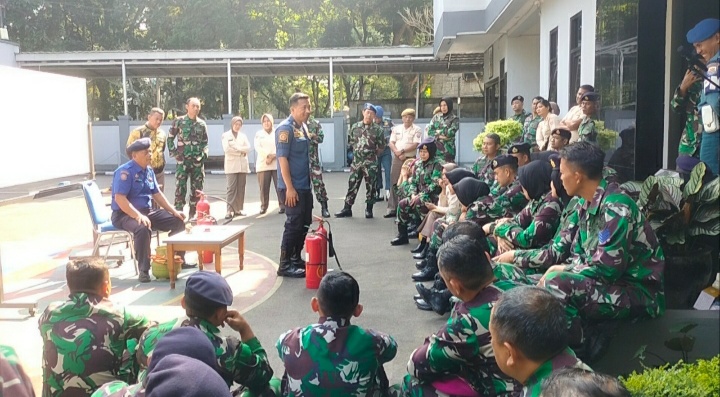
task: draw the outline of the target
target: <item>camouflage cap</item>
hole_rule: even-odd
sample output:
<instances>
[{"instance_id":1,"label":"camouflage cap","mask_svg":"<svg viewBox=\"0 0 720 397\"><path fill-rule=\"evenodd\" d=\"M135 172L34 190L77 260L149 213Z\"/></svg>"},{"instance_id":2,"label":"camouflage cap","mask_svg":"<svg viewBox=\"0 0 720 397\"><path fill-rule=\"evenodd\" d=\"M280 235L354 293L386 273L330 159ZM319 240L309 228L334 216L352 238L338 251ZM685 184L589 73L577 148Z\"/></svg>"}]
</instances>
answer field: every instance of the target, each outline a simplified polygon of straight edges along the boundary
<instances>
[{"instance_id":1,"label":"camouflage cap","mask_svg":"<svg viewBox=\"0 0 720 397\"><path fill-rule=\"evenodd\" d=\"M214 303L227 306L231 305L233 300L233 293L227 281L218 273L203 271L197 271L188 277L186 284L186 294L194 294Z\"/></svg>"}]
</instances>

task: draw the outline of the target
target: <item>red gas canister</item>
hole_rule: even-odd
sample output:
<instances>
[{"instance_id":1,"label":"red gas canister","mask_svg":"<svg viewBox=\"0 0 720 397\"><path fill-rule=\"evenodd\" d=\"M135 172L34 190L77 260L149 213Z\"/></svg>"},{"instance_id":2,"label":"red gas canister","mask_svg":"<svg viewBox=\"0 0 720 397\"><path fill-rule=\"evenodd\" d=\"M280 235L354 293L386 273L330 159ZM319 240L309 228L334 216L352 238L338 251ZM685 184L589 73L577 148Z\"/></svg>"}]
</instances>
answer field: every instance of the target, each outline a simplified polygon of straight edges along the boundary
<instances>
[{"instance_id":1,"label":"red gas canister","mask_svg":"<svg viewBox=\"0 0 720 397\"><path fill-rule=\"evenodd\" d=\"M214 253L211 251L202 251L202 258L198 258L198 260L202 260L203 263L206 264L212 263L214 258ZM197 222L197 226L212 225L214 224L213 218L206 216L198 217ZM199 209L199 202L198 207Z\"/></svg>"}]
</instances>

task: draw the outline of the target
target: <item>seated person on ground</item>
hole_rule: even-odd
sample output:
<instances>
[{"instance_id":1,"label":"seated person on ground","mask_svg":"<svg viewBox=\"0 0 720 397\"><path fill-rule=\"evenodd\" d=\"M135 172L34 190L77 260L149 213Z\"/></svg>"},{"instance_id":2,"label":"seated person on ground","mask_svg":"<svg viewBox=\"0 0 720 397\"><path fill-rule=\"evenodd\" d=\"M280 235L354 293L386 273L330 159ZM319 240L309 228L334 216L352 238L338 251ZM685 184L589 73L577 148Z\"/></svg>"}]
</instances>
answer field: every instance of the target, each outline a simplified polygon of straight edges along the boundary
<instances>
[{"instance_id":1,"label":"seated person on ground","mask_svg":"<svg viewBox=\"0 0 720 397\"><path fill-rule=\"evenodd\" d=\"M232 396L223 379L215 370L203 362L193 358L176 354L172 354L160 360L149 377L147 384L147 395L154 397L228 397Z\"/></svg>"},{"instance_id":2,"label":"seated person on ground","mask_svg":"<svg viewBox=\"0 0 720 397\"><path fill-rule=\"evenodd\" d=\"M8 346L0 345L0 396L25 397L35 397L32 383L29 377L26 373L16 354L14 349Z\"/></svg>"},{"instance_id":3,"label":"seated person on ground","mask_svg":"<svg viewBox=\"0 0 720 397\"><path fill-rule=\"evenodd\" d=\"M447 176L449 172L452 175L460 175L455 170L459 170L469 176L474 176L471 171L464 169L458 169L456 163L447 163L443 165L442 177L439 183L442 190L439 197L437 205L432 203L425 204L429 212L425 217L419 227L420 231L420 245L411 251L413 253L421 253L424 259L429 241L436 226L436 222L453 222L459 217L461 210L460 204L452 188L452 184L457 182L457 180L449 181Z\"/></svg>"},{"instance_id":4,"label":"seated person on ground","mask_svg":"<svg viewBox=\"0 0 720 397\"><path fill-rule=\"evenodd\" d=\"M407 197L399 201L397 212L398 234L391 242L391 246L409 244L407 225L413 225L417 227L428 210L424 203L431 203L436 204L441 190L439 184L442 174L442 160L436 157L437 147L434 138L425 138L418 147L420 161L416 162L414 172L407 189Z\"/></svg>"},{"instance_id":5,"label":"seated person on ground","mask_svg":"<svg viewBox=\"0 0 720 397\"><path fill-rule=\"evenodd\" d=\"M497 255L515 248L536 248L542 246L551 240L558 225L562 209L561 204L557 198L553 197L550 191L550 184L552 172L552 167L549 162L534 161L519 169L519 178L523 193L529 201L523 210L512 218L503 218L483 226L483 230L489 235L488 242L491 248L491 255Z\"/></svg>"},{"instance_id":6,"label":"seated person on ground","mask_svg":"<svg viewBox=\"0 0 720 397\"><path fill-rule=\"evenodd\" d=\"M187 315L150 328L143 334L138 347L137 358L141 365L145 365L160 340L170 331L182 327L195 327L202 331L214 346L220 374L229 387L236 382L248 390L256 394L267 392L269 388L276 386L270 383L273 373L268 361L266 352L254 334L250 326L237 310L227 308L233 302L233 293L226 280L218 273L204 271L192 273L187 279L184 296L181 303ZM221 332L220 328L226 325L238 334L225 337L226 332Z\"/></svg>"},{"instance_id":7,"label":"seated person on ground","mask_svg":"<svg viewBox=\"0 0 720 397\"><path fill-rule=\"evenodd\" d=\"M410 185L410 181L414 172L415 163L417 162L417 158L409 158L404 161L401 170L400 176L397 182L394 186L394 189L396 189L396 194L399 200L410 197L409 190Z\"/></svg>"},{"instance_id":8,"label":"seated person on ground","mask_svg":"<svg viewBox=\"0 0 720 397\"><path fill-rule=\"evenodd\" d=\"M303 328L294 328L281 335L276 344L277 351L286 368L282 381L282 396L368 396L384 395L390 389L383 365L393 359L397 352L397 344L390 335L350 324L351 317L357 317L362 313L363 307L359 302L359 284L349 273L334 271L325 275L320 284L317 294L311 301L311 309L320 315L319 322Z\"/></svg>"},{"instance_id":9,"label":"seated person on ground","mask_svg":"<svg viewBox=\"0 0 720 397\"><path fill-rule=\"evenodd\" d=\"M480 155L474 164L472 170L478 179L484 182L490 187L493 183L495 178L493 173L492 162L500 153L501 140L500 136L494 133L489 133L484 136L482 146L482 155Z\"/></svg>"},{"instance_id":10,"label":"seated person on ground","mask_svg":"<svg viewBox=\"0 0 720 397\"><path fill-rule=\"evenodd\" d=\"M217 362L213 345L205 335L199 329L192 327L181 327L170 331L160 339L157 345L149 358L150 362L146 363L148 367L147 374L142 382L131 385L121 381L115 381L105 384L92 395L92 397L140 397L144 396L148 378L152 376L157 363L165 357L172 354L180 355L196 359L204 363L217 371Z\"/></svg>"},{"instance_id":11,"label":"seated person on ground","mask_svg":"<svg viewBox=\"0 0 720 397\"><path fill-rule=\"evenodd\" d=\"M508 290L501 295L492 309L489 325L492 346L498 366L506 374L524 385L521 397L536 397L540 396L542 382L553 373L564 368L575 367L590 370L583 362L579 360L568 346L567 318L562 303L545 289L529 286L523 286Z\"/></svg>"},{"instance_id":12,"label":"seated person on ground","mask_svg":"<svg viewBox=\"0 0 720 397\"><path fill-rule=\"evenodd\" d=\"M100 259L69 261L66 267L66 279L70 293L68 301L51 303L45 310L38 320L40 333L43 343L43 396L64 395L89 396L102 385L113 380L119 380L129 383L135 383L137 374L127 370L126 364L123 360L129 340L139 338L150 324L144 316L136 316L129 313L122 307L115 306L109 299L112 286L107 265Z\"/></svg>"},{"instance_id":13,"label":"seated person on ground","mask_svg":"<svg viewBox=\"0 0 720 397\"><path fill-rule=\"evenodd\" d=\"M517 177L518 171L517 158L510 155L500 155L492 163L493 170L496 178L494 186L490 190L490 194L477 200L468 207L466 212L462 214L459 219L471 221L481 226L493 220L505 217L512 217L521 211L528 204Z\"/></svg>"},{"instance_id":14,"label":"seated person on ground","mask_svg":"<svg viewBox=\"0 0 720 397\"><path fill-rule=\"evenodd\" d=\"M550 143L550 151L558 152L563 148L570 144L570 142L572 135L571 131L564 127L559 127L551 130Z\"/></svg>"},{"instance_id":15,"label":"seated person on ground","mask_svg":"<svg viewBox=\"0 0 720 397\"><path fill-rule=\"evenodd\" d=\"M509 393L519 389L518 385L499 370L493 356L488 325L492 303L505 291L518 285L511 281L498 281L494 276L489 257L482 243L468 236L457 236L442 245L438 253L441 275L453 295L460 299L453 309L446 325L426 339L423 345L414 351L408 363L408 372L402 384L402 395L407 396L474 395L495 395Z\"/></svg>"},{"instance_id":16,"label":"seated person on ground","mask_svg":"<svg viewBox=\"0 0 720 397\"><path fill-rule=\"evenodd\" d=\"M597 145L589 142L579 142L565 148L561 153L560 171L563 184L568 194L582 198L580 211L571 215L571 222L579 225L569 265L554 265L548 269L539 284L547 288L567 305L569 311L573 311L586 320L614 319L661 316L665 310L664 287L664 256L655 234L634 201L619 189L616 184L609 184L602 176L604 153Z\"/></svg>"},{"instance_id":17,"label":"seated person on ground","mask_svg":"<svg viewBox=\"0 0 720 397\"><path fill-rule=\"evenodd\" d=\"M559 225L552 240L540 248L507 251L492 259L497 263L504 264L512 264L522 269L525 274L530 275L538 273L542 274L552 265L563 263L570 257L572 243L574 242L578 224L571 222L571 215L579 210L579 198L569 196L565 190L560 177L560 157L558 155L551 157L550 162L553 168L551 180L551 194L561 202L563 209Z\"/></svg>"},{"instance_id":18,"label":"seated person on ground","mask_svg":"<svg viewBox=\"0 0 720 397\"><path fill-rule=\"evenodd\" d=\"M527 143L518 143L509 147L508 151L508 155L518 158L518 167L522 167L532 161L531 156L531 145Z\"/></svg>"},{"instance_id":19,"label":"seated person on ground","mask_svg":"<svg viewBox=\"0 0 720 397\"><path fill-rule=\"evenodd\" d=\"M618 378L604 374L589 371L579 368L566 368L559 371L555 372L543 382L540 397L631 397L630 393L621 383Z\"/></svg>"}]
</instances>

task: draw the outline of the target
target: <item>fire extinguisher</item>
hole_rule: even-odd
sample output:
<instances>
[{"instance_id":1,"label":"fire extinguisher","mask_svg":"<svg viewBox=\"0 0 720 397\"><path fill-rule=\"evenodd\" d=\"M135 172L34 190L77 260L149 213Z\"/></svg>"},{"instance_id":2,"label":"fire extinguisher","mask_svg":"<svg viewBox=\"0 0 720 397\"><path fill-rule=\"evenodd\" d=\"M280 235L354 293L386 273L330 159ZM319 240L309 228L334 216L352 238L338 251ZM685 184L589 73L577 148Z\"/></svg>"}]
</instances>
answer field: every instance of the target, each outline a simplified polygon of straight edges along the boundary
<instances>
[{"instance_id":1,"label":"fire extinguisher","mask_svg":"<svg viewBox=\"0 0 720 397\"><path fill-rule=\"evenodd\" d=\"M209 214L210 207L209 203L206 199L205 194L201 190L197 190L196 193L200 198L196 205L197 215L197 225L212 225L217 224L216 220ZM205 264L212 263L214 258L214 253L211 251L202 251L202 258L197 258Z\"/></svg>"},{"instance_id":2,"label":"fire extinguisher","mask_svg":"<svg viewBox=\"0 0 720 397\"><path fill-rule=\"evenodd\" d=\"M328 233L324 227L324 218L314 217L319 224L317 229L308 233L305 240L305 248L307 253L306 270L306 288L311 289L317 289L323 276L327 273L328 237Z\"/></svg>"}]
</instances>

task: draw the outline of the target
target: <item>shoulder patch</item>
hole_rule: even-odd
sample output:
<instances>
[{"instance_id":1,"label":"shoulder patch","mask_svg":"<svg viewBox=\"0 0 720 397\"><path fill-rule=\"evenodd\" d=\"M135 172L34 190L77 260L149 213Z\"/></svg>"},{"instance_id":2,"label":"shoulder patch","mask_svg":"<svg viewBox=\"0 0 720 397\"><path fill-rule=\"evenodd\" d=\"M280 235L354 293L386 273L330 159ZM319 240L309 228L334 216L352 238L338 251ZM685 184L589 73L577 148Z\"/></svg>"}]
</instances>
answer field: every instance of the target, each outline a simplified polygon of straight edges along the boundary
<instances>
[{"instance_id":1,"label":"shoulder patch","mask_svg":"<svg viewBox=\"0 0 720 397\"><path fill-rule=\"evenodd\" d=\"M281 143L289 143L289 133L286 131L281 131L279 135L278 136L278 142Z\"/></svg>"},{"instance_id":2,"label":"shoulder patch","mask_svg":"<svg viewBox=\"0 0 720 397\"><path fill-rule=\"evenodd\" d=\"M120 174L120 179L123 181L127 180L129 175L130 174L126 171L121 171Z\"/></svg>"},{"instance_id":3,"label":"shoulder patch","mask_svg":"<svg viewBox=\"0 0 720 397\"><path fill-rule=\"evenodd\" d=\"M610 238L611 234L610 230L607 227L601 231L600 232L598 238L600 239L598 240L600 244L604 244L608 242Z\"/></svg>"}]
</instances>

